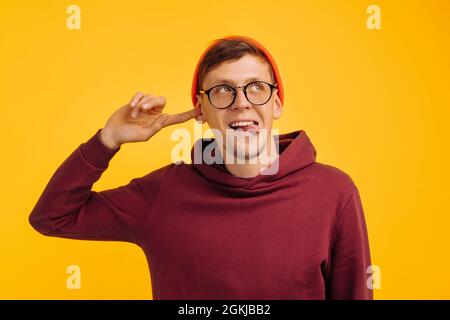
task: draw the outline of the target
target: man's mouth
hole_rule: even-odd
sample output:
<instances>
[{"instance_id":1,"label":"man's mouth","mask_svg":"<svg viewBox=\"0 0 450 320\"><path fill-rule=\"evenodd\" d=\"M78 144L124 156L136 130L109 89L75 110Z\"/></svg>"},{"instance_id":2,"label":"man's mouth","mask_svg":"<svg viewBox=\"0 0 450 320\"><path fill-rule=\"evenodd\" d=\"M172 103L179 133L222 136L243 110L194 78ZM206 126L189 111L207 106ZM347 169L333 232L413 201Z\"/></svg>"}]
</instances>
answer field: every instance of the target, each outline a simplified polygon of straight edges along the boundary
<instances>
[{"instance_id":1,"label":"man's mouth","mask_svg":"<svg viewBox=\"0 0 450 320\"><path fill-rule=\"evenodd\" d=\"M242 131L254 134L258 134L259 132L259 125L258 121L254 120L236 120L229 123L229 128L230 128L236 131Z\"/></svg>"}]
</instances>

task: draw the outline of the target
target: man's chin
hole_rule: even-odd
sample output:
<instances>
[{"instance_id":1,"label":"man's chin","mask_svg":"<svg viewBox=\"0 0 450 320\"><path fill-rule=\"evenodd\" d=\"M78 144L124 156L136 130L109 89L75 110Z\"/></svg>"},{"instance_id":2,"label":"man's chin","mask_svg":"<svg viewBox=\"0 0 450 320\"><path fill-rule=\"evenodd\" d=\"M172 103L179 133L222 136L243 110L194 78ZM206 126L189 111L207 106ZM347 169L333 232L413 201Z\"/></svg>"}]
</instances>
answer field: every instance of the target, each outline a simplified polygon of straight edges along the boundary
<instances>
[{"instance_id":1,"label":"man's chin","mask_svg":"<svg viewBox=\"0 0 450 320\"><path fill-rule=\"evenodd\" d=\"M235 146L230 146L229 150L232 150L232 154L229 154L239 160L250 160L259 157L266 145L264 140L260 141L256 138L257 139L250 139L255 141L250 141L247 138L245 142L238 142Z\"/></svg>"},{"instance_id":2,"label":"man's chin","mask_svg":"<svg viewBox=\"0 0 450 320\"><path fill-rule=\"evenodd\" d=\"M259 157L264 150L267 144L267 130L264 129L260 130L240 130L226 129L224 134L222 131L224 141L219 136L220 143L218 144L222 145L225 144L225 149L228 156L227 156L230 160L235 158L241 160L250 160ZM216 135L216 139L218 138Z\"/></svg>"}]
</instances>

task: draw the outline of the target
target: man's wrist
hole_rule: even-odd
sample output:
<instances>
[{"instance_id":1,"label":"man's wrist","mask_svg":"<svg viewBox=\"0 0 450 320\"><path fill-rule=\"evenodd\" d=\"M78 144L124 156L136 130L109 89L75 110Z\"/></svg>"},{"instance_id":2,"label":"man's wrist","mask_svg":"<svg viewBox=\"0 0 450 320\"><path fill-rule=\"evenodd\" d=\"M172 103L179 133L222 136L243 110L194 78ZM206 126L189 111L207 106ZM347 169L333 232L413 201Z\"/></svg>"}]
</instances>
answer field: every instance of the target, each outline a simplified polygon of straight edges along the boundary
<instances>
[{"instance_id":1,"label":"man's wrist","mask_svg":"<svg viewBox=\"0 0 450 320\"><path fill-rule=\"evenodd\" d=\"M116 143L109 132L103 128L100 132L100 141L101 141L103 145L112 150L117 150L120 146L120 144Z\"/></svg>"}]
</instances>

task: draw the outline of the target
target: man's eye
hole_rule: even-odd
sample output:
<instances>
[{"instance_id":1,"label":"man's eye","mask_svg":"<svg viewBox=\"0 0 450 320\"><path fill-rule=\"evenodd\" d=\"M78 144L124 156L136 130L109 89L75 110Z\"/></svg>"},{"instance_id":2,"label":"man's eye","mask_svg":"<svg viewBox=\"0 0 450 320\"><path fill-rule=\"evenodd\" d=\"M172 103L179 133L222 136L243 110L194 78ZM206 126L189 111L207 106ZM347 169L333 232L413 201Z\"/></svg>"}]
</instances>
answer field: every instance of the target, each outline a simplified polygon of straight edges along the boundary
<instances>
[{"instance_id":1,"label":"man's eye","mask_svg":"<svg viewBox=\"0 0 450 320\"><path fill-rule=\"evenodd\" d=\"M220 93L227 93L232 92L232 89L228 87L224 86L225 87L220 87L218 91Z\"/></svg>"},{"instance_id":2,"label":"man's eye","mask_svg":"<svg viewBox=\"0 0 450 320\"><path fill-rule=\"evenodd\" d=\"M253 84L252 86L251 84L250 90L254 92L257 92L263 90L263 87L259 84Z\"/></svg>"}]
</instances>

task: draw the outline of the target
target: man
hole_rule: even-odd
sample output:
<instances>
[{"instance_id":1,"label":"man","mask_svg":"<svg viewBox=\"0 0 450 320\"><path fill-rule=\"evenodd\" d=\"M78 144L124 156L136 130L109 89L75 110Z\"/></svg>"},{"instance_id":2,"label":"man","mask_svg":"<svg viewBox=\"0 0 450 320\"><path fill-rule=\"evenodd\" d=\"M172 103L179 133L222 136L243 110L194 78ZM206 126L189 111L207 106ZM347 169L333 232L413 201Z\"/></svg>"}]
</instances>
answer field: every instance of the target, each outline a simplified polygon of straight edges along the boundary
<instances>
[{"instance_id":1,"label":"man","mask_svg":"<svg viewBox=\"0 0 450 320\"><path fill-rule=\"evenodd\" d=\"M201 56L194 74L192 92L193 110L171 115L162 112L166 102L164 97L137 93L128 104L118 109L95 135L77 148L55 172L28 219L32 226L44 235L77 239L126 241L138 244L146 255L150 269L154 299L373 299L373 294L367 283L370 260L368 240L363 210L358 190L348 175L334 167L316 162L316 151L304 130L278 135L271 134L273 120L281 117L284 94L280 74L273 58L263 45L248 37L232 36L214 41ZM122 144L147 140L162 128L191 119L207 123L214 131L215 139L199 140L196 145L201 152L213 146L217 149L215 162L195 161L195 146L192 150L192 164L172 163L118 188L97 192L91 190L92 184L98 180ZM264 152L268 156L262 161Z\"/></svg>"}]
</instances>

